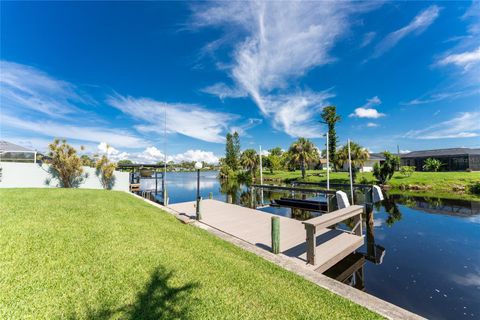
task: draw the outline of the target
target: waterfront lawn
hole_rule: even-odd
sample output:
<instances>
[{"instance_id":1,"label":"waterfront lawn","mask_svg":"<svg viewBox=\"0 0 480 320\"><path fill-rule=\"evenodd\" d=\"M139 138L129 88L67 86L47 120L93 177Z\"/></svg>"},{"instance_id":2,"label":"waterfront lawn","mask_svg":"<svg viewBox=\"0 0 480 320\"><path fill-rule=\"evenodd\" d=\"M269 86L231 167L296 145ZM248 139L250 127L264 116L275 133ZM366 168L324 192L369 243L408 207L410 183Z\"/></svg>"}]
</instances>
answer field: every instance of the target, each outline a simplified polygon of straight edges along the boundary
<instances>
[{"instance_id":1,"label":"waterfront lawn","mask_svg":"<svg viewBox=\"0 0 480 320\"><path fill-rule=\"evenodd\" d=\"M476 182L480 182L480 172L415 172L409 177L405 177L397 171L388 183L391 188L399 188L402 186L417 186L426 187L431 190L435 190L448 192L462 187L466 187ZM264 172L264 176L266 180L271 179L275 179L281 181L300 181L323 182L327 182L327 175L325 170L308 170L306 179L302 179L302 172L298 170L296 171L277 171L272 174L269 172ZM330 182L335 183L349 183L348 172L330 172ZM375 179L370 171L365 173L358 173L357 182L361 182L363 178L368 183L375 183Z\"/></svg>"},{"instance_id":2,"label":"waterfront lawn","mask_svg":"<svg viewBox=\"0 0 480 320\"><path fill-rule=\"evenodd\" d=\"M374 319L380 316L309 282L300 277L191 225L181 224L172 216L126 193L100 190L56 189L2 189L0 196L0 319L38 318L137 319L208 319L312 318Z\"/></svg>"}]
</instances>

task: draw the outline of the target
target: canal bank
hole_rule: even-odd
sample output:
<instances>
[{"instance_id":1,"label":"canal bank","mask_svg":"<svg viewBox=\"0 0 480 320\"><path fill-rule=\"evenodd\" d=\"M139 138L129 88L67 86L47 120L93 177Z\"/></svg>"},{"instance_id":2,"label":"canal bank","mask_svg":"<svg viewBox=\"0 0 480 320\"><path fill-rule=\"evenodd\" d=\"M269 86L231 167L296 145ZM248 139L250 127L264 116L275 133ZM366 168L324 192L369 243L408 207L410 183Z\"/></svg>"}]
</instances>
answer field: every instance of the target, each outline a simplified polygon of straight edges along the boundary
<instances>
[{"instance_id":1,"label":"canal bank","mask_svg":"<svg viewBox=\"0 0 480 320\"><path fill-rule=\"evenodd\" d=\"M364 216L364 225L369 241L359 250L366 253L370 250L368 244L372 247L379 246L385 248L385 254L381 264L368 260L358 262L357 270L363 270L363 284L354 272L343 279L343 282L382 299L429 318L456 319L460 317L473 318L479 315L476 301L480 301L480 297L475 280L479 273L477 266L480 265L480 246L478 242L480 211L478 207L480 202L429 197L416 197L409 195L387 195L385 200L375 207L373 218L370 222ZM200 183L202 197L208 199L210 192L215 199L249 207L251 201L251 193L247 185L230 182L218 181L216 172L202 172ZM168 186L171 203L191 201L195 198L196 186L195 173L180 173L168 175ZM314 213L288 210L281 208L267 207L259 210L295 219L304 220L314 217ZM271 200L286 195L279 192L264 192L264 201L266 205Z\"/></svg>"}]
</instances>

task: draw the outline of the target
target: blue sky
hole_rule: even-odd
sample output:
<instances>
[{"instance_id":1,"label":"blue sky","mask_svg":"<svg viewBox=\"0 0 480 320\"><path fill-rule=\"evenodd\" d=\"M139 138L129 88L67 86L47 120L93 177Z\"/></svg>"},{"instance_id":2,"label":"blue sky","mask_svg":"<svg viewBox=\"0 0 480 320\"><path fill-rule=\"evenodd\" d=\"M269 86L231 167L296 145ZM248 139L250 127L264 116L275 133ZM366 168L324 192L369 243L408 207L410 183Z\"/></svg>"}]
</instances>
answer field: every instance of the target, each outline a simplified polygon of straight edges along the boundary
<instances>
[{"instance_id":1,"label":"blue sky","mask_svg":"<svg viewBox=\"0 0 480 320\"><path fill-rule=\"evenodd\" d=\"M224 134L235 130L241 133L242 148L286 148L299 136L311 138L319 146L324 145L324 128L318 121L322 107L333 103L342 117L337 129L341 145L349 138L376 152L387 150L413 150L452 147L480 147L480 2L459 2L204 2L79 2L47 3L1 2L1 138L43 151L52 137L63 137L76 146L84 145L87 153L104 152L106 143L111 144L110 155L116 159L129 158L141 162L162 160L164 149L164 114L167 114L167 154L171 160L198 160L213 161L224 154Z\"/></svg>"}]
</instances>

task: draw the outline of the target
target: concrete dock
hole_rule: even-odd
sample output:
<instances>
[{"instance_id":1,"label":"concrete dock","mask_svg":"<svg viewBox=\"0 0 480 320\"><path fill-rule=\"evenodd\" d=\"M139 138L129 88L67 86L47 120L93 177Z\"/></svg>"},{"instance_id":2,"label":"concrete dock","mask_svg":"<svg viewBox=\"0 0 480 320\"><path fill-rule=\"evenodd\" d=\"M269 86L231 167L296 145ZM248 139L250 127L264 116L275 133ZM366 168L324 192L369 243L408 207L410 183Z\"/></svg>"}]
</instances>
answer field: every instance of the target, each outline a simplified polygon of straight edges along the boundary
<instances>
[{"instance_id":1,"label":"concrete dock","mask_svg":"<svg viewBox=\"0 0 480 320\"><path fill-rule=\"evenodd\" d=\"M363 245L364 237L343 231L333 229L321 228L316 232L315 265L307 264L307 254L306 233L304 224L300 221L280 216L280 251L282 255L309 269L319 272L323 272ZM215 200L208 199L201 202L202 223L244 241L271 252L271 217L276 215ZM169 205L169 207L181 215L195 219L195 201Z\"/></svg>"}]
</instances>

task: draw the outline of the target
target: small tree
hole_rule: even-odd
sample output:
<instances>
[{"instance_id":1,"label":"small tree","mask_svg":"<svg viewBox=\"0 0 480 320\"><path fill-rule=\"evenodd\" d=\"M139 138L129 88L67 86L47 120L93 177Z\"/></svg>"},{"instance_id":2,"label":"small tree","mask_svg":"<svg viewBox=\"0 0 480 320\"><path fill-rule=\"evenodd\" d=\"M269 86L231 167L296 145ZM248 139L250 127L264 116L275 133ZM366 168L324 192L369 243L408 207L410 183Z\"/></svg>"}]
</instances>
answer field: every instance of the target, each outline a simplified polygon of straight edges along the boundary
<instances>
[{"instance_id":1,"label":"small tree","mask_svg":"<svg viewBox=\"0 0 480 320\"><path fill-rule=\"evenodd\" d=\"M119 165L129 165L134 163L130 160L126 159L122 160L120 160L116 163ZM158 164L163 164L163 162L158 162Z\"/></svg>"},{"instance_id":2,"label":"small tree","mask_svg":"<svg viewBox=\"0 0 480 320\"><path fill-rule=\"evenodd\" d=\"M116 164L110 161L107 156L109 147L107 144L107 152L106 154L101 156L97 161L96 166L96 172L97 176L99 176L101 183L104 189L110 189L114 186L115 178L114 173L116 168Z\"/></svg>"},{"instance_id":3,"label":"small tree","mask_svg":"<svg viewBox=\"0 0 480 320\"><path fill-rule=\"evenodd\" d=\"M383 153L385 157L385 161L380 165L376 162L373 169L373 174L374 176L380 184L384 184L393 177L396 167L400 164L400 159L398 156L394 155L387 151Z\"/></svg>"},{"instance_id":4,"label":"small tree","mask_svg":"<svg viewBox=\"0 0 480 320\"><path fill-rule=\"evenodd\" d=\"M245 169L249 171L252 177L255 177L255 174L257 169L259 165L259 158L257 153L256 150L252 149L246 149L241 155L240 159L240 163L243 167Z\"/></svg>"},{"instance_id":5,"label":"small tree","mask_svg":"<svg viewBox=\"0 0 480 320\"><path fill-rule=\"evenodd\" d=\"M80 158L82 162L82 164L83 166L94 167L94 161L87 155L85 154L80 157Z\"/></svg>"},{"instance_id":6,"label":"small tree","mask_svg":"<svg viewBox=\"0 0 480 320\"><path fill-rule=\"evenodd\" d=\"M425 160L423 167L423 169L427 171L431 171L435 172L440 171L440 170L443 165L441 161L437 159L431 158L429 158Z\"/></svg>"},{"instance_id":7,"label":"small tree","mask_svg":"<svg viewBox=\"0 0 480 320\"><path fill-rule=\"evenodd\" d=\"M401 166L400 168L400 172L403 176L408 177L410 177L415 171L415 167L413 166Z\"/></svg>"},{"instance_id":8,"label":"small tree","mask_svg":"<svg viewBox=\"0 0 480 320\"><path fill-rule=\"evenodd\" d=\"M292 161L296 164L300 164L301 167L302 177L304 179L306 175L306 171L308 163L318 160L319 158L318 150L312 142L308 139L306 139L301 137L291 145L288 152L289 152Z\"/></svg>"},{"instance_id":9,"label":"small tree","mask_svg":"<svg viewBox=\"0 0 480 320\"><path fill-rule=\"evenodd\" d=\"M83 180L83 175L82 160L78 156L76 150L64 140L55 139L49 146L49 154L52 173L59 181L61 186L67 188L77 187Z\"/></svg>"},{"instance_id":10,"label":"small tree","mask_svg":"<svg viewBox=\"0 0 480 320\"><path fill-rule=\"evenodd\" d=\"M330 163L334 164L334 169L337 170L338 164L336 153L337 149L337 145L338 139L335 128L337 122L341 121L341 117L336 113L336 106L331 105L324 107L322 112L321 117L328 126L329 146L329 157Z\"/></svg>"},{"instance_id":11,"label":"small tree","mask_svg":"<svg viewBox=\"0 0 480 320\"><path fill-rule=\"evenodd\" d=\"M239 156L240 151L239 138L238 134L236 132L232 135L233 134L229 133L226 135L225 158L225 164L227 165L234 171L238 170L239 164Z\"/></svg>"},{"instance_id":12,"label":"small tree","mask_svg":"<svg viewBox=\"0 0 480 320\"><path fill-rule=\"evenodd\" d=\"M281 157L283 152L282 152L281 148L277 147L269 150L269 154L266 158L265 156L266 167L269 168L271 173L272 173L276 170L280 170L282 166L282 159Z\"/></svg>"},{"instance_id":13,"label":"small tree","mask_svg":"<svg viewBox=\"0 0 480 320\"><path fill-rule=\"evenodd\" d=\"M359 144L352 141L350 143L350 150L352 166L352 180L355 181L359 170L365 163L369 158L369 153L367 149L363 147ZM349 162L348 153L348 144L343 145L337 152L337 159L339 166L343 166Z\"/></svg>"}]
</instances>

